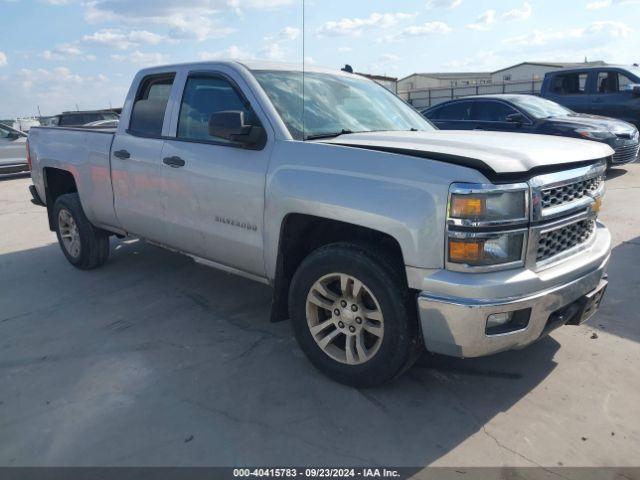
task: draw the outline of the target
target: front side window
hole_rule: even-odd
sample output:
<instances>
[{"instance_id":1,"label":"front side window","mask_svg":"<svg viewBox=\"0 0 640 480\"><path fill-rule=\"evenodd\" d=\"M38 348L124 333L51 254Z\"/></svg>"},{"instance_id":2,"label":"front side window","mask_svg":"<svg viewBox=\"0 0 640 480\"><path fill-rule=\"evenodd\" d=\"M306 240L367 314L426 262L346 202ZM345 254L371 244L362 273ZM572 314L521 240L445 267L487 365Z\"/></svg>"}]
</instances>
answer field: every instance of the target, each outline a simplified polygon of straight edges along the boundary
<instances>
[{"instance_id":1,"label":"front side window","mask_svg":"<svg viewBox=\"0 0 640 480\"><path fill-rule=\"evenodd\" d=\"M248 103L241 97L233 86L226 79L219 77L191 77L187 80L181 106L178 126L177 137L182 139L210 141L232 144L231 140L209 135L209 121L214 113L229 111L239 111L243 113L244 125L259 126L260 122Z\"/></svg>"},{"instance_id":2,"label":"front side window","mask_svg":"<svg viewBox=\"0 0 640 480\"><path fill-rule=\"evenodd\" d=\"M631 87L634 83L630 78L623 74L615 71L603 71L598 73L598 78L597 82L598 88L598 93L617 93L630 91Z\"/></svg>"},{"instance_id":3,"label":"front side window","mask_svg":"<svg viewBox=\"0 0 640 480\"><path fill-rule=\"evenodd\" d=\"M577 94L581 94L585 93L585 89L587 78L587 73L568 73L566 74L560 74L555 76L552 81L552 89L553 93L562 95Z\"/></svg>"},{"instance_id":4,"label":"front side window","mask_svg":"<svg viewBox=\"0 0 640 480\"><path fill-rule=\"evenodd\" d=\"M129 130L134 134L146 136L161 136L165 113L174 79L174 74L167 75L148 77L142 81L141 86L136 97L132 112L129 126Z\"/></svg>"},{"instance_id":5,"label":"front side window","mask_svg":"<svg viewBox=\"0 0 640 480\"><path fill-rule=\"evenodd\" d=\"M417 112L383 87L370 80L354 76L313 72L305 72L303 85L303 72L289 71L272 71L262 70L252 72L271 101L294 139L301 140L322 136L338 135L342 132L433 130L433 126Z\"/></svg>"},{"instance_id":6,"label":"front side window","mask_svg":"<svg viewBox=\"0 0 640 480\"><path fill-rule=\"evenodd\" d=\"M506 122L508 115L518 113L514 108L502 102L494 101L476 101L473 113L472 120L483 121L502 122Z\"/></svg>"}]
</instances>

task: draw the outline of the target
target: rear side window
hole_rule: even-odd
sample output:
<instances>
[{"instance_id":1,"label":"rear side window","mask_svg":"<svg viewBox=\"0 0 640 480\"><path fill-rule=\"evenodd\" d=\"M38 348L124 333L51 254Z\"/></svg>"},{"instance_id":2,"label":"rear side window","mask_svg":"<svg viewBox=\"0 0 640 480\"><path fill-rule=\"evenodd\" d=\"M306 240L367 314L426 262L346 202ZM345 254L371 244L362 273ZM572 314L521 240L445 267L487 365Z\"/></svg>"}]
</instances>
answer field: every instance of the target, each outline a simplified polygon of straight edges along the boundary
<instances>
[{"instance_id":1,"label":"rear side window","mask_svg":"<svg viewBox=\"0 0 640 480\"><path fill-rule=\"evenodd\" d=\"M144 79L139 90L136 98L131 116L129 127L130 133L146 136L161 136L162 132L164 117L175 75L171 74L167 75L148 77Z\"/></svg>"},{"instance_id":2,"label":"rear side window","mask_svg":"<svg viewBox=\"0 0 640 480\"><path fill-rule=\"evenodd\" d=\"M585 93L585 88L588 74L586 73L573 72L575 73L559 74L552 79L552 92L559 95L580 94Z\"/></svg>"},{"instance_id":3,"label":"rear side window","mask_svg":"<svg viewBox=\"0 0 640 480\"><path fill-rule=\"evenodd\" d=\"M242 111L245 125L259 126L260 122L248 104L239 94L230 82L223 78L210 76L212 77L191 77L187 80L181 106L177 133L177 137L181 139L210 141L224 143L233 143L229 140L209 135L209 121L213 113L227 111Z\"/></svg>"},{"instance_id":4,"label":"rear side window","mask_svg":"<svg viewBox=\"0 0 640 480\"><path fill-rule=\"evenodd\" d=\"M472 116L473 120L482 121L505 122L507 121L507 116L517 112L515 109L504 103L496 101L476 101L474 107Z\"/></svg>"},{"instance_id":5,"label":"rear side window","mask_svg":"<svg viewBox=\"0 0 640 480\"><path fill-rule=\"evenodd\" d=\"M434 116L429 117L436 120L469 120L471 115L471 110L472 102L457 102L441 106Z\"/></svg>"},{"instance_id":6,"label":"rear side window","mask_svg":"<svg viewBox=\"0 0 640 480\"><path fill-rule=\"evenodd\" d=\"M614 93L627 92L631 90L631 86L634 82L625 75L615 71L603 71L598 73L598 78L597 83L598 93Z\"/></svg>"}]
</instances>

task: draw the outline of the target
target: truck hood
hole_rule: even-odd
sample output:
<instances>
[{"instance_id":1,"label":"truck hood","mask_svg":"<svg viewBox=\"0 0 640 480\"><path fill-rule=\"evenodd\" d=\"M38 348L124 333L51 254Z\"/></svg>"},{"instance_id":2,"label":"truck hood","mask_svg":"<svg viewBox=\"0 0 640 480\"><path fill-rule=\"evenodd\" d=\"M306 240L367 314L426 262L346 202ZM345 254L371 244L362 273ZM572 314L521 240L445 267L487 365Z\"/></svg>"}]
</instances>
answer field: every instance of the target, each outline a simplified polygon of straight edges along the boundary
<instances>
[{"instance_id":1,"label":"truck hood","mask_svg":"<svg viewBox=\"0 0 640 480\"><path fill-rule=\"evenodd\" d=\"M489 173L500 174L524 173L534 169L598 160L613 155L614 151L606 144L591 141L546 135L477 131L452 131L439 130L427 132L400 131L394 132L374 132L346 134L321 142L338 145L361 148L426 158L467 166Z\"/></svg>"}]
</instances>

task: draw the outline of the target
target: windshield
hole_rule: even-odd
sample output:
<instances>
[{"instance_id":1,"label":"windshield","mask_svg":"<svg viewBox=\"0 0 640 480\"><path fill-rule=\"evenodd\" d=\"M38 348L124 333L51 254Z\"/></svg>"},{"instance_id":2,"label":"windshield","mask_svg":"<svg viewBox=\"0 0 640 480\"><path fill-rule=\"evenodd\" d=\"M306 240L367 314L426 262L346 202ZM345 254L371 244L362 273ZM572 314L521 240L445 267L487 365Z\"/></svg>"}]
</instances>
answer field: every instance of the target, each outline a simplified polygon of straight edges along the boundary
<instances>
[{"instance_id":1,"label":"windshield","mask_svg":"<svg viewBox=\"0 0 640 480\"><path fill-rule=\"evenodd\" d=\"M310 72L305 73L304 128L302 110L302 72L286 71L253 71L254 75L265 91L294 139L301 140L324 136L336 136L342 133L349 133L375 131L385 131L434 130L433 126L417 112L383 87L365 78Z\"/></svg>"},{"instance_id":2,"label":"windshield","mask_svg":"<svg viewBox=\"0 0 640 480\"><path fill-rule=\"evenodd\" d=\"M630 67L626 69L635 76L638 80L640 83L640 67Z\"/></svg>"},{"instance_id":3,"label":"windshield","mask_svg":"<svg viewBox=\"0 0 640 480\"><path fill-rule=\"evenodd\" d=\"M536 119L570 115L574 113L573 111L554 102L538 97L531 95L522 95L524 96L514 97L510 99L514 104Z\"/></svg>"}]
</instances>

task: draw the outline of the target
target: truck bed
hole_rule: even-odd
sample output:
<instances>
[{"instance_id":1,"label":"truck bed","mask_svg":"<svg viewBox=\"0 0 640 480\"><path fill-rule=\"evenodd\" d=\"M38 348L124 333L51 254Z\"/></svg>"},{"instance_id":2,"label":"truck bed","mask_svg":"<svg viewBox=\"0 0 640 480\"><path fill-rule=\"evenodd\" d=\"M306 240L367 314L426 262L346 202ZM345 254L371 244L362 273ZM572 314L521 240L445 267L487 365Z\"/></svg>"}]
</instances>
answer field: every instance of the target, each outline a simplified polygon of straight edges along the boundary
<instances>
[{"instance_id":1,"label":"truck bed","mask_svg":"<svg viewBox=\"0 0 640 480\"><path fill-rule=\"evenodd\" d=\"M28 139L30 147L32 163L32 179L41 199L46 199L45 183L43 174L45 169L59 169L73 174L80 196L83 208L90 221L96 225L117 225L114 208L110 164L110 151L116 128L79 127L34 127L30 130Z\"/></svg>"}]
</instances>

